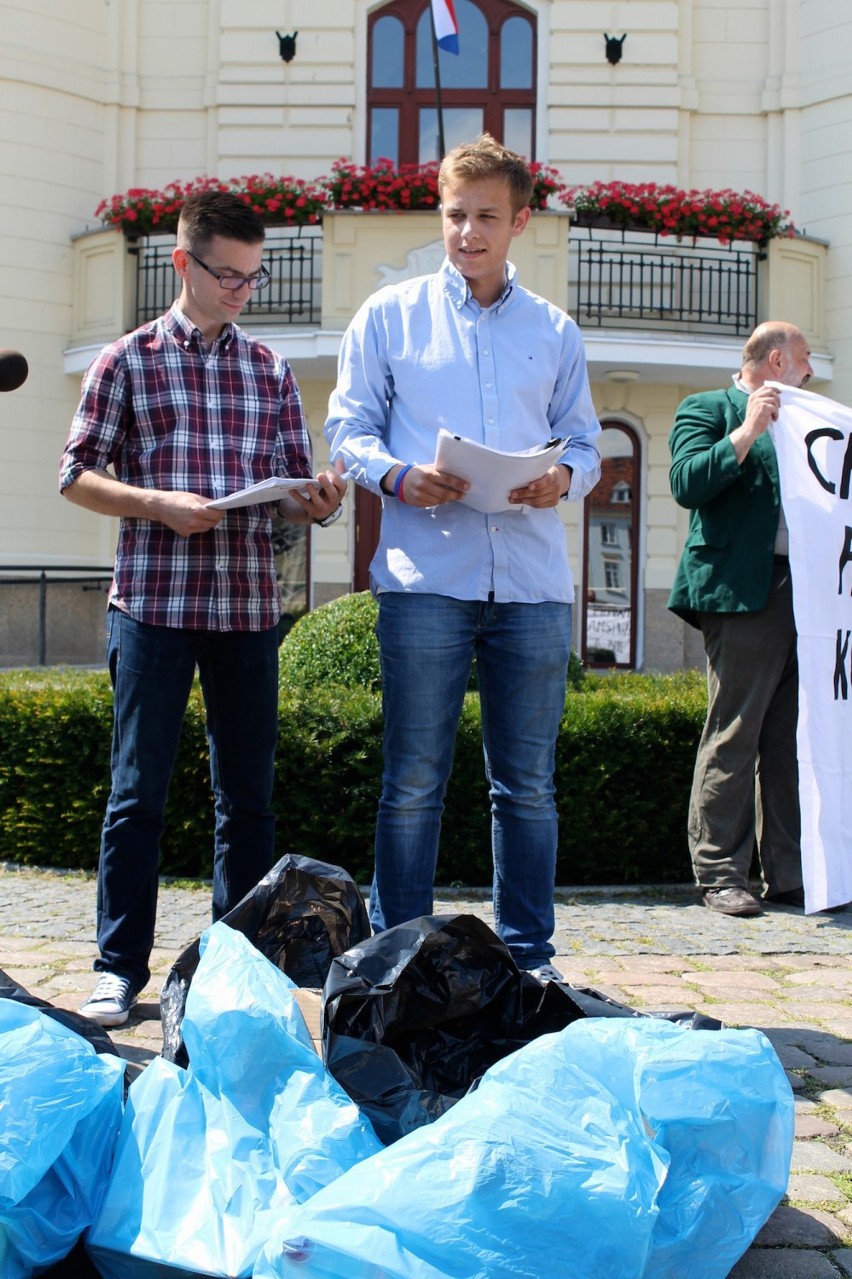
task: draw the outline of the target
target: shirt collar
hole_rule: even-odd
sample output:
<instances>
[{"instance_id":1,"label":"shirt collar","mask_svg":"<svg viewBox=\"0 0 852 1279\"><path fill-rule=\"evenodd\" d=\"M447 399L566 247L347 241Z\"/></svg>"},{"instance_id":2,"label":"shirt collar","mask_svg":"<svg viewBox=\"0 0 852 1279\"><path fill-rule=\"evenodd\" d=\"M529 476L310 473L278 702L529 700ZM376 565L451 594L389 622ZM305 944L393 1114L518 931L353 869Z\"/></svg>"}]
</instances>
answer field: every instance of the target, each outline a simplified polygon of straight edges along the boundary
<instances>
[{"instance_id":1,"label":"shirt collar","mask_svg":"<svg viewBox=\"0 0 852 1279\"><path fill-rule=\"evenodd\" d=\"M165 326L181 347L188 349L206 350L206 344L200 329L189 319L175 301L163 319ZM209 349L214 352L218 347L228 351L235 335L235 326L228 321L220 335Z\"/></svg>"},{"instance_id":2,"label":"shirt collar","mask_svg":"<svg viewBox=\"0 0 852 1279\"><path fill-rule=\"evenodd\" d=\"M439 273L442 278L443 287L455 307L460 310L468 301L474 301L468 283L458 270L450 263L449 258L445 258ZM508 303L516 285L517 277L517 270L511 262L506 263L506 280L504 289L501 295L489 310L494 309L499 311Z\"/></svg>"}]
</instances>

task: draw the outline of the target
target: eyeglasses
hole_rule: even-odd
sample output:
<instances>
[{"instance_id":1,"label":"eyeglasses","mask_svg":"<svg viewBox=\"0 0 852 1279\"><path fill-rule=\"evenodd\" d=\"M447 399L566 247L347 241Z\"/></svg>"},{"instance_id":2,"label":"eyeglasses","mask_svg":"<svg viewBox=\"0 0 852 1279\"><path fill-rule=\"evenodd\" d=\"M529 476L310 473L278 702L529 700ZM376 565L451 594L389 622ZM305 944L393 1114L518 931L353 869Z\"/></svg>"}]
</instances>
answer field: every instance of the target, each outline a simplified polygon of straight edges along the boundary
<instances>
[{"instance_id":1,"label":"eyeglasses","mask_svg":"<svg viewBox=\"0 0 852 1279\"><path fill-rule=\"evenodd\" d=\"M230 291L236 291L246 284L252 292L262 289L270 283L270 273L262 266L259 272L251 276L218 273L212 270L209 266L190 250L186 249L186 254L218 281L221 288Z\"/></svg>"}]
</instances>

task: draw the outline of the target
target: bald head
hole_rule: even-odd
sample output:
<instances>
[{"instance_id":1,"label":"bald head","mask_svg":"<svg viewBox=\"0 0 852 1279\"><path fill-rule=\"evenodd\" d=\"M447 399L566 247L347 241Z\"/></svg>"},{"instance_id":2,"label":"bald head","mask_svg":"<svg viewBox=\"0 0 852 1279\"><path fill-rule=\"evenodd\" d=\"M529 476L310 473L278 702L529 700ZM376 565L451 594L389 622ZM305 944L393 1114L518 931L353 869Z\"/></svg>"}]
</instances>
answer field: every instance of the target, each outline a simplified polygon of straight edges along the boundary
<instances>
[{"instance_id":1,"label":"bald head","mask_svg":"<svg viewBox=\"0 0 852 1279\"><path fill-rule=\"evenodd\" d=\"M767 381L777 381L790 386L802 387L813 375L807 341L799 328L786 322L767 321L756 328L746 343L743 351L741 377L744 384L751 390L756 390Z\"/></svg>"}]
</instances>

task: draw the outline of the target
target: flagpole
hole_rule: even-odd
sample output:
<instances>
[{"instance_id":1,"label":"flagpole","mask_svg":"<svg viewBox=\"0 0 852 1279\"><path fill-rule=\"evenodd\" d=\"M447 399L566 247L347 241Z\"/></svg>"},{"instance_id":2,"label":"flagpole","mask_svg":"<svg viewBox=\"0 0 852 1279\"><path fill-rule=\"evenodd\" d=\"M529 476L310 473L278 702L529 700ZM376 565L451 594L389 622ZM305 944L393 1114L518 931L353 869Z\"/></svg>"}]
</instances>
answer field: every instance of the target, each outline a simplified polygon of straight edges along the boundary
<instances>
[{"instance_id":1,"label":"flagpole","mask_svg":"<svg viewBox=\"0 0 852 1279\"><path fill-rule=\"evenodd\" d=\"M429 6L433 56L433 62L435 82L438 131L439 159L443 160L445 153L445 144L441 84L439 66L439 50L436 31L434 11L430 0Z\"/></svg>"}]
</instances>

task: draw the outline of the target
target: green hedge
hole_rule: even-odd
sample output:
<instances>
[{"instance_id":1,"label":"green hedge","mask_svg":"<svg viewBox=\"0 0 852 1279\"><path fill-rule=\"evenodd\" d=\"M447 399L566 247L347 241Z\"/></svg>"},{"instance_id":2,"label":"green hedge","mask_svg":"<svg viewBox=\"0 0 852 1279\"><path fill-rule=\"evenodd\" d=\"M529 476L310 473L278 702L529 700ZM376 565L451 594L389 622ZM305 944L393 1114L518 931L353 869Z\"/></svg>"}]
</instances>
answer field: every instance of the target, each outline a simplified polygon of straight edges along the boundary
<instances>
[{"instance_id":1,"label":"green hedge","mask_svg":"<svg viewBox=\"0 0 852 1279\"><path fill-rule=\"evenodd\" d=\"M698 674L664 677L587 675L579 690L569 690L558 748L557 791L561 822L558 884L687 881L691 875L685 839L686 808L695 750L705 711L704 681ZM67 868L96 867L101 823L108 790L111 696L106 672L53 671L0 674L0 860ZM369 880L373 832L381 769L381 711L378 691L320 682L308 688L287 687L288 639L282 648L282 681L276 791L279 851L300 852L344 865L359 881ZM490 882L490 821L483 769L478 700L472 693L466 698L444 820L439 882L483 885ZM202 701L197 687L192 694L171 791L162 854L163 874L210 877L212 812Z\"/></svg>"},{"instance_id":2,"label":"green hedge","mask_svg":"<svg viewBox=\"0 0 852 1279\"><path fill-rule=\"evenodd\" d=\"M360 592L341 597L304 615L296 621L286 636L280 651L279 680L282 690L299 688L308 690L333 684L341 684L347 687L375 690L380 687L380 671L379 648L375 632L377 605L369 592Z\"/></svg>"},{"instance_id":3,"label":"green hedge","mask_svg":"<svg viewBox=\"0 0 852 1279\"><path fill-rule=\"evenodd\" d=\"M337 683L352 688L379 690L381 682L379 647L375 631L378 607L370 592L359 592L339 598L299 618L287 634L281 648L279 682L282 689L311 689ZM569 687L580 688L585 676L578 654L572 652L569 663L568 679ZM471 690L476 688L475 669L470 682Z\"/></svg>"}]
</instances>

